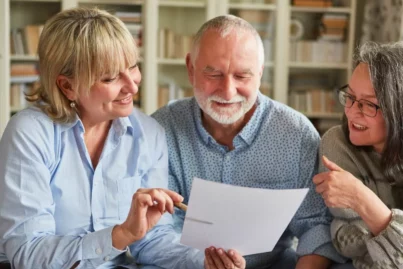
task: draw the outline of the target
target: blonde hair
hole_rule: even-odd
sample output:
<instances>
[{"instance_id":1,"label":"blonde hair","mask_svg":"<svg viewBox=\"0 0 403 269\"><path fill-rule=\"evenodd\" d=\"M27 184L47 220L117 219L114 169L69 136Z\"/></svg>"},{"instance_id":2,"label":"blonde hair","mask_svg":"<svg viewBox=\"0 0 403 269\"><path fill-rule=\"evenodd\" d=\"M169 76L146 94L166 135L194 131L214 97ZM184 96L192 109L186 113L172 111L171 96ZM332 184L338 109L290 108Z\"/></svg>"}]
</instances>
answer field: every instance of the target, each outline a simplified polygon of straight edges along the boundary
<instances>
[{"instance_id":1,"label":"blonde hair","mask_svg":"<svg viewBox=\"0 0 403 269\"><path fill-rule=\"evenodd\" d=\"M78 94L88 94L92 85L104 75L114 75L135 64L138 58L138 54L134 39L122 21L105 11L94 8L74 8L59 13L46 22L41 35L38 46L40 81L41 86L26 94L27 100L34 102L51 118L57 122L72 122L76 116L76 110L70 106L71 102L57 86L56 82L58 75L64 75L72 80L72 89Z\"/></svg>"}]
</instances>

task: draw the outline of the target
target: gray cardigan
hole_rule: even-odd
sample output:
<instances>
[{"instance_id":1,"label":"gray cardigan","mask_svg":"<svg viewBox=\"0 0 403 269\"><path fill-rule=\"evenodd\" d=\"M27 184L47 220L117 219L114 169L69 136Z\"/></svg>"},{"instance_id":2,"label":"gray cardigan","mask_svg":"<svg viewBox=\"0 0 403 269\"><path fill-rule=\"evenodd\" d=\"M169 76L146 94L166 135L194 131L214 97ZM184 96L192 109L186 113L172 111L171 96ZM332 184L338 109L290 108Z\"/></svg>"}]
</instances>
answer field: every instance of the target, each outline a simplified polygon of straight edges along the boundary
<instances>
[{"instance_id":1,"label":"gray cardigan","mask_svg":"<svg viewBox=\"0 0 403 269\"><path fill-rule=\"evenodd\" d=\"M320 156L324 155L341 167L352 174L359 179L379 197L388 207L392 209L392 219L387 228L377 236L373 236L364 222L357 213L350 209L330 208L331 213L335 217L331 225L331 233L334 245L341 254L352 259L354 267L359 269L392 268L403 268L403 210L403 189L393 186L386 180L381 171L380 167L381 155L374 151L361 149L355 147L346 139L341 126L336 126L331 129L323 136L320 148ZM328 171L320 162L319 172Z\"/></svg>"}]
</instances>

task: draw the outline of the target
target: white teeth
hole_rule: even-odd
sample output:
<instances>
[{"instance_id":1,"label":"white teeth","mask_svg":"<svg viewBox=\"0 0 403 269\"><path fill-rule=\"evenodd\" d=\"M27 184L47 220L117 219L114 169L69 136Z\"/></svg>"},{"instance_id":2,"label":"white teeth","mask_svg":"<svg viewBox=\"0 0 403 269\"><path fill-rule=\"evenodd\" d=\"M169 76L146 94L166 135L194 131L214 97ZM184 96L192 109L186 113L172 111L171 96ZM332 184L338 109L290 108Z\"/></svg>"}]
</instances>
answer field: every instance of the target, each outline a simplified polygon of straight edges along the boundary
<instances>
[{"instance_id":1,"label":"white teeth","mask_svg":"<svg viewBox=\"0 0 403 269\"><path fill-rule=\"evenodd\" d=\"M363 130L367 129L367 127L354 123L353 122L353 126L358 129Z\"/></svg>"}]
</instances>

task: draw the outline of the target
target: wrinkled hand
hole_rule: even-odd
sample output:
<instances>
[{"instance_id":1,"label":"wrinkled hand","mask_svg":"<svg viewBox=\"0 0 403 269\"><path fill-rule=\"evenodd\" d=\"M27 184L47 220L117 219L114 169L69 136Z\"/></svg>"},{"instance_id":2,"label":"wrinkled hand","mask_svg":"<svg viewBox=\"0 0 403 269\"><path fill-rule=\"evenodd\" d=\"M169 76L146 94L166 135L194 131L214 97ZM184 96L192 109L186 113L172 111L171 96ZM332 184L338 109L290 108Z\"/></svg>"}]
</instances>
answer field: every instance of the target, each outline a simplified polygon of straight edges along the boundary
<instances>
[{"instance_id":1,"label":"wrinkled hand","mask_svg":"<svg viewBox=\"0 0 403 269\"><path fill-rule=\"evenodd\" d=\"M120 226L123 232L132 243L143 238L147 232L155 226L165 212L174 213L174 203L183 201L183 197L175 192L164 189L138 189L136 193L133 196L130 210L126 220Z\"/></svg>"},{"instance_id":2,"label":"wrinkled hand","mask_svg":"<svg viewBox=\"0 0 403 269\"><path fill-rule=\"evenodd\" d=\"M246 265L245 259L236 251L231 249L227 252L220 248L217 249L213 247L205 249L205 260L204 265L205 269L245 269Z\"/></svg>"},{"instance_id":3,"label":"wrinkled hand","mask_svg":"<svg viewBox=\"0 0 403 269\"><path fill-rule=\"evenodd\" d=\"M322 159L324 166L329 169L329 171L318 174L314 176L313 181L316 186L316 192L320 194L324 198L325 203L328 207L347 208L355 208L356 201L356 197L357 193L361 191L366 186L364 184L350 173L345 171L336 164L332 162L323 155Z\"/></svg>"}]
</instances>

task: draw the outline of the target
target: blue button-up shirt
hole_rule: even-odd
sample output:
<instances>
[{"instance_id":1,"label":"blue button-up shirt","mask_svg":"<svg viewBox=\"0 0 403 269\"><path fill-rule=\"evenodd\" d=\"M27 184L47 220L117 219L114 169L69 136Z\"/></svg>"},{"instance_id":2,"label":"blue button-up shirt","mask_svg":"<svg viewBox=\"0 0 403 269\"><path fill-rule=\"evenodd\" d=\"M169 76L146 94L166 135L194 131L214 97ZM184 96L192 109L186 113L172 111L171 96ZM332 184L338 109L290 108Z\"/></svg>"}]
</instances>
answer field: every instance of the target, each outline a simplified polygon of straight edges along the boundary
<instances>
[{"instance_id":1,"label":"blue button-up shirt","mask_svg":"<svg viewBox=\"0 0 403 269\"><path fill-rule=\"evenodd\" d=\"M277 244L273 252L253 255L246 257L248 268L255 268L274 263L280 252L290 246L292 236L299 237L299 242L297 251L298 255L316 254L324 256L337 261L343 261L334 248L331 242L329 226L331 220L322 198L315 193L312 178L317 171L318 149L320 138L316 130L306 117L292 109L284 105L259 94L257 102L257 107L252 117L233 141L235 149L231 150L217 142L206 130L202 124L200 108L194 98L172 102L152 115L166 129L169 155L169 187L183 195L186 203L189 198L193 178L197 177L217 182L247 187L277 189L309 188L310 190L285 232ZM180 231L184 218L184 214L178 210L175 221L176 226Z\"/></svg>"},{"instance_id":2,"label":"blue button-up shirt","mask_svg":"<svg viewBox=\"0 0 403 269\"><path fill-rule=\"evenodd\" d=\"M134 257L137 263L154 264L164 268L203 268L203 252L178 244L178 235L173 232L171 215L165 214L157 227L150 231L144 239L130 246L130 250L120 251L112 246L111 233L114 225L122 223L127 217L131 204L132 196L138 188L168 187L168 164L165 134L161 126L151 118L136 110L128 117L115 119L110 128L98 165L94 168L84 142L84 126L78 118L72 124L59 124L54 122L37 108L29 108L12 117L0 141L0 261L6 257L15 268L70 268L77 261L81 261L79 268L104 268L128 262L124 257Z\"/></svg>"}]
</instances>

